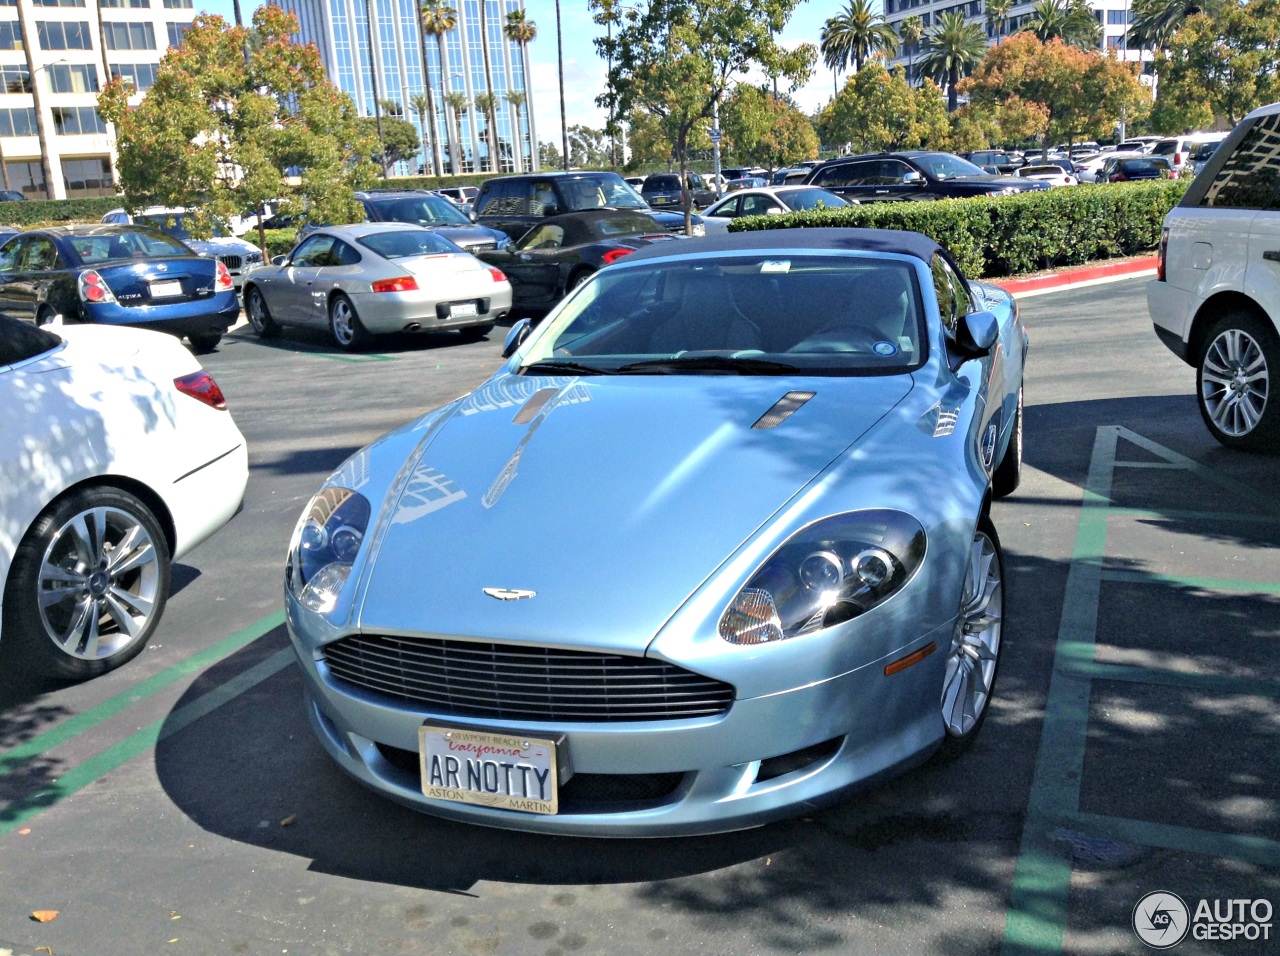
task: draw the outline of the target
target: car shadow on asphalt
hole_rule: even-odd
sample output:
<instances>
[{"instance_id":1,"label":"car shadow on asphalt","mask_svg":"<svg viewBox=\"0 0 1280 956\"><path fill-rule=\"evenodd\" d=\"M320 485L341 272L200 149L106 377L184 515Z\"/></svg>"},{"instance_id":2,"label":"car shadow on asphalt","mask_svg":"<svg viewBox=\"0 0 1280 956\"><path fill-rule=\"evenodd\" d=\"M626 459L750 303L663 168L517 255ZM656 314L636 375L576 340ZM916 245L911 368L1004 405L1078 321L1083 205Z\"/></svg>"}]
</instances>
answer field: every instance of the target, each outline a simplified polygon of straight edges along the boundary
<instances>
[{"instance_id":1,"label":"car shadow on asphalt","mask_svg":"<svg viewBox=\"0 0 1280 956\"><path fill-rule=\"evenodd\" d=\"M257 335L250 326L245 326L226 336L219 348L250 343L261 347L292 353L316 354L358 360L403 353L429 351L500 339L503 335L501 326L508 323L505 319L483 338L471 338L456 330L443 330L435 332L393 333L375 336L366 349L351 351L344 350L335 345L326 331L298 326L286 326L277 337L263 338Z\"/></svg>"}]
</instances>

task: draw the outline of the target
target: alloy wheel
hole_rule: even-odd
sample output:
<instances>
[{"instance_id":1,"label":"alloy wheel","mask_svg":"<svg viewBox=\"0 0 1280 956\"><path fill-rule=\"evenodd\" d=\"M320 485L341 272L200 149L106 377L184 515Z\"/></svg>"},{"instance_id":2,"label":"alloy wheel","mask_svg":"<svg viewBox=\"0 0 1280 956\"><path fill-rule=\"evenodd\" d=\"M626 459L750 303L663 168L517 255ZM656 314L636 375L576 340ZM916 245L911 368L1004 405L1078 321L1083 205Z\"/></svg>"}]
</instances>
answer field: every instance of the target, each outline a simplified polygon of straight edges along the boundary
<instances>
[{"instance_id":1,"label":"alloy wheel","mask_svg":"<svg viewBox=\"0 0 1280 956\"><path fill-rule=\"evenodd\" d=\"M1000 648L1003 604L1001 564L993 540L981 529L976 532L971 546L960 612L947 661L942 698L943 717L948 733L958 738L970 733L979 722L989 702L994 681Z\"/></svg>"},{"instance_id":2,"label":"alloy wheel","mask_svg":"<svg viewBox=\"0 0 1280 956\"><path fill-rule=\"evenodd\" d=\"M1200 385L1202 402L1207 416L1224 435L1233 438L1245 437L1257 427L1265 411L1269 390L1269 375L1265 353L1261 345L1248 331L1238 328L1226 328L1212 341L1205 353L1202 364Z\"/></svg>"}]
</instances>

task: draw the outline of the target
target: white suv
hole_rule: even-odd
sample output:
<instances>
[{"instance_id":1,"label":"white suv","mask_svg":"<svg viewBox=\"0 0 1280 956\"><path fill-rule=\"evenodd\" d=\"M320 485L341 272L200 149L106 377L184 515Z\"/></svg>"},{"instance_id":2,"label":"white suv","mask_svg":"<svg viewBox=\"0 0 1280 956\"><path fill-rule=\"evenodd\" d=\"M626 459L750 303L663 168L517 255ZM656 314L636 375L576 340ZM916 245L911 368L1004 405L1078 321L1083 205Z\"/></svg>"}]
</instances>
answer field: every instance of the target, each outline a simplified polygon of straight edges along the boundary
<instances>
[{"instance_id":1,"label":"white suv","mask_svg":"<svg viewBox=\"0 0 1280 956\"><path fill-rule=\"evenodd\" d=\"M1280 374L1280 177L1280 102L1248 114L1199 171L1180 204L1165 217L1157 278L1148 283L1148 306L1159 338L1182 359L1197 369L1197 391L1201 413L1212 435L1226 447L1280 452L1280 396L1269 387Z\"/></svg>"}]
</instances>

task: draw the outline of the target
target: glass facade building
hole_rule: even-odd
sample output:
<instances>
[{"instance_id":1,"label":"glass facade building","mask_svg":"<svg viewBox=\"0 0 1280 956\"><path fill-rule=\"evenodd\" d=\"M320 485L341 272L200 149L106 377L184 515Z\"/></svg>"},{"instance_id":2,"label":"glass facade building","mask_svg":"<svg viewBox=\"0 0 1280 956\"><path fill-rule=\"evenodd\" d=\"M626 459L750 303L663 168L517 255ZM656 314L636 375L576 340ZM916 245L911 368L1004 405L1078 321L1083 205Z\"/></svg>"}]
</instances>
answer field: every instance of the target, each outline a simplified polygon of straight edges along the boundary
<instances>
[{"instance_id":1,"label":"glass facade building","mask_svg":"<svg viewBox=\"0 0 1280 956\"><path fill-rule=\"evenodd\" d=\"M422 139L423 118L411 103L414 97L424 93L423 51L425 46L425 75L435 101L436 115L426 119L433 141L439 143L445 173L530 171L537 169L536 137L526 75L526 51L505 36L506 14L523 8L523 0L452 0L458 25L444 36L443 52L436 36L422 34L419 22L419 0L283 0L282 7L297 16L301 30L298 40L316 44L333 84L351 96L361 116L375 116L375 102L398 104L402 118L412 123ZM491 156L487 117L475 102L487 92L481 37L481 1L487 29L496 118L496 156ZM402 175L432 171L432 155L421 151L412 164L402 162L390 172ZM518 110L506 97L513 92L525 97Z\"/></svg>"}]
</instances>

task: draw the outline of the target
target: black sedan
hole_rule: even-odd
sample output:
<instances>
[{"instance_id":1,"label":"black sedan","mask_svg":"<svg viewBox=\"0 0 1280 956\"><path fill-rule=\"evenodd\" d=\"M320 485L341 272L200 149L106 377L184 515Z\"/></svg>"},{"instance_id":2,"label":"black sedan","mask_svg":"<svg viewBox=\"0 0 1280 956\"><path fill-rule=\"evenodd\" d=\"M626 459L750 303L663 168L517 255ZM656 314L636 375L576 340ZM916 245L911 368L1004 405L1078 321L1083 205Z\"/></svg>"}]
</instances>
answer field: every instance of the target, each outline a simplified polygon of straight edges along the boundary
<instances>
[{"instance_id":1,"label":"black sedan","mask_svg":"<svg viewBox=\"0 0 1280 956\"><path fill-rule=\"evenodd\" d=\"M239 305L227 267L218 260L198 256L183 243L154 228L137 225L98 224L61 226L20 233L0 245L0 312L43 325L60 313L66 321L144 327L187 338L196 352L211 351L238 317Z\"/></svg>"},{"instance_id":2,"label":"black sedan","mask_svg":"<svg viewBox=\"0 0 1280 956\"><path fill-rule=\"evenodd\" d=\"M602 267L654 241L679 241L651 216L640 212L616 210L593 210L548 217L504 250L479 253L477 257L503 271L511 283L513 295L513 311L546 311Z\"/></svg>"},{"instance_id":3,"label":"black sedan","mask_svg":"<svg viewBox=\"0 0 1280 956\"><path fill-rule=\"evenodd\" d=\"M908 151L845 157L831 160L816 168L804 182L808 185L816 185L844 198L861 202L927 200L1008 194L1049 187L1047 183L989 174L982 168L953 154L925 151Z\"/></svg>"}]
</instances>

